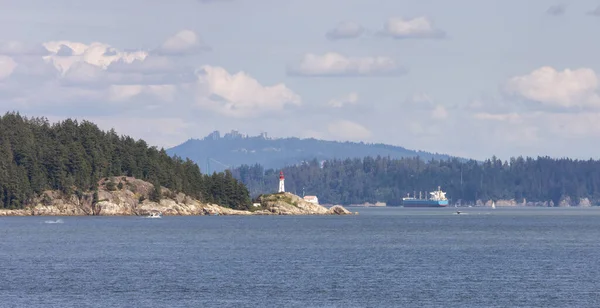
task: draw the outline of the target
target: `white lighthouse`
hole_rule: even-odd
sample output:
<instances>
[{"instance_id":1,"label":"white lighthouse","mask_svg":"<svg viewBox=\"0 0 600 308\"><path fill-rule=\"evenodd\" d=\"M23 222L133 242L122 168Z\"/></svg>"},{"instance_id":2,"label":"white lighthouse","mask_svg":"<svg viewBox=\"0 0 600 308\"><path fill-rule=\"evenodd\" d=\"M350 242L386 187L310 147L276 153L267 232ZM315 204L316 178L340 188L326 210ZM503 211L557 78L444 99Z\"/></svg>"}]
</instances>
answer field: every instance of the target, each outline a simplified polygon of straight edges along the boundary
<instances>
[{"instance_id":1,"label":"white lighthouse","mask_svg":"<svg viewBox=\"0 0 600 308\"><path fill-rule=\"evenodd\" d=\"M279 187L278 192L281 193L285 192L284 179L283 171L280 171L279 180Z\"/></svg>"}]
</instances>

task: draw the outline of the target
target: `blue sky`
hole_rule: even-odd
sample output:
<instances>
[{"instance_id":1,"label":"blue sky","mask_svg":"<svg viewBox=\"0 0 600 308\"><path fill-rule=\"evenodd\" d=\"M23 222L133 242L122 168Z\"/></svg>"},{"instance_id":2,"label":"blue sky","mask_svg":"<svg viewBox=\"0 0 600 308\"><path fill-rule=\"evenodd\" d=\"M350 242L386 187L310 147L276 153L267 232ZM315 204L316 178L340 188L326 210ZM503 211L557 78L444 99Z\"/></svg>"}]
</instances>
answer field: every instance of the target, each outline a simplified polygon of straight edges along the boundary
<instances>
[{"instance_id":1,"label":"blue sky","mask_svg":"<svg viewBox=\"0 0 600 308\"><path fill-rule=\"evenodd\" d=\"M599 55L600 1L432 0L182 0L174 1L142 0L114 1L36 0L0 1L0 112L15 110L30 116L45 116L54 121L69 117L93 121L104 129L115 128L118 132L147 140L151 144L170 148L190 138L200 138L214 130L228 131L234 129L253 135L265 131L274 137L291 136L387 143L411 148L475 158L548 155L553 157L600 158L594 142L600 137Z\"/></svg>"}]
</instances>

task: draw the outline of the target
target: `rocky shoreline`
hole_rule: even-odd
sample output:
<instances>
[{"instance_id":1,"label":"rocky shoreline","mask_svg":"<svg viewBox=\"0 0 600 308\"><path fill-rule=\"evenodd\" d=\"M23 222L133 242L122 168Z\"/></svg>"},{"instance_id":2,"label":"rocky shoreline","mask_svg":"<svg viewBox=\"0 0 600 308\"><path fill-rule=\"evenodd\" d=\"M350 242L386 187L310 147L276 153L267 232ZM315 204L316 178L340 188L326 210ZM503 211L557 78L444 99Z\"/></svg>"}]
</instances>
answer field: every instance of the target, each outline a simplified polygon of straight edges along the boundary
<instances>
[{"instance_id":1,"label":"rocky shoreline","mask_svg":"<svg viewBox=\"0 0 600 308\"><path fill-rule=\"evenodd\" d=\"M464 204L462 205L471 205L479 207L490 207L494 203L496 207L590 207L596 204L597 200L593 201L588 198L571 199L571 198L567 196L560 199L558 204L551 200L545 201L529 201L525 199L520 200L510 199L488 200L486 201L482 200L478 200L474 203Z\"/></svg>"},{"instance_id":2,"label":"rocky shoreline","mask_svg":"<svg viewBox=\"0 0 600 308\"><path fill-rule=\"evenodd\" d=\"M213 204L202 203L182 193L175 193L166 188L162 187L162 195L159 202L150 201L149 196L153 188L153 184L130 177L115 177L100 181L96 200L91 192L76 195L64 196L61 192L47 191L34 201L34 205L24 209L8 209L0 210L0 216L146 216L152 213L159 212L164 216L226 215L348 215L355 214L340 206L335 206L328 208L310 203L295 195L288 193L261 196L260 206L256 206L249 210L236 210ZM105 184L110 181L121 188L109 190Z\"/></svg>"}]
</instances>

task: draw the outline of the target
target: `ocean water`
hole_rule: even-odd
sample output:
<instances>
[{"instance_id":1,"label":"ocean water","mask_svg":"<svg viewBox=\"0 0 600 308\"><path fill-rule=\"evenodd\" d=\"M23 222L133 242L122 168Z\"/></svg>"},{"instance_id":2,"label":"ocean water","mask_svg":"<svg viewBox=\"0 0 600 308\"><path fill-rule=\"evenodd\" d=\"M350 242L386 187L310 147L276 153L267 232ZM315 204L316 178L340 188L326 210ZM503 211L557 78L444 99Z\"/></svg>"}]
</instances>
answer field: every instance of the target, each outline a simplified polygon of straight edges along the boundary
<instances>
[{"instance_id":1,"label":"ocean water","mask_svg":"<svg viewBox=\"0 0 600 308\"><path fill-rule=\"evenodd\" d=\"M585 209L567 208L504 209L462 208L463 214L458 215L451 209L355 208L360 214L356 216L264 216L248 217L218 216L145 218L139 217L14 217L0 218L0 307L600 307L600 208Z\"/></svg>"}]
</instances>

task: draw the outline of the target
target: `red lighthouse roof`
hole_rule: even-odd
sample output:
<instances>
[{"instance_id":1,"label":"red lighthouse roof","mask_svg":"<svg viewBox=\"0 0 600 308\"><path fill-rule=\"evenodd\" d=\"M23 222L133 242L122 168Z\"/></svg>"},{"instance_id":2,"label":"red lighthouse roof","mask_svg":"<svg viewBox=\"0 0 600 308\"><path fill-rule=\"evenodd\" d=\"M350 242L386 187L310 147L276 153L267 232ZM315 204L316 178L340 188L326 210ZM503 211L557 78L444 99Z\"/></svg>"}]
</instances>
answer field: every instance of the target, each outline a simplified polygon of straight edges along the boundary
<instances>
[{"instance_id":1,"label":"red lighthouse roof","mask_svg":"<svg viewBox=\"0 0 600 308\"><path fill-rule=\"evenodd\" d=\"M280 177L280 179L284 179L284 176L283 171L280 171L279 179Z\"/></svg>"}]
</instances>

